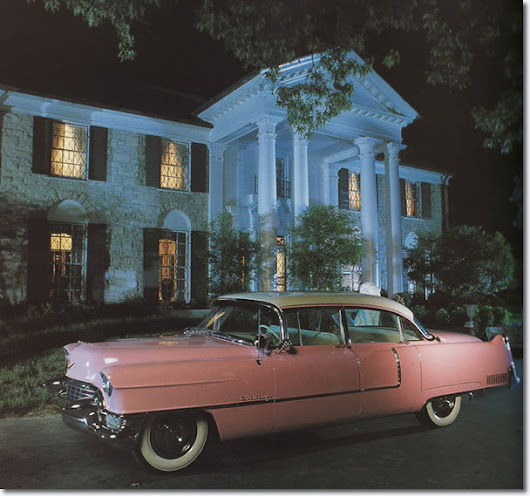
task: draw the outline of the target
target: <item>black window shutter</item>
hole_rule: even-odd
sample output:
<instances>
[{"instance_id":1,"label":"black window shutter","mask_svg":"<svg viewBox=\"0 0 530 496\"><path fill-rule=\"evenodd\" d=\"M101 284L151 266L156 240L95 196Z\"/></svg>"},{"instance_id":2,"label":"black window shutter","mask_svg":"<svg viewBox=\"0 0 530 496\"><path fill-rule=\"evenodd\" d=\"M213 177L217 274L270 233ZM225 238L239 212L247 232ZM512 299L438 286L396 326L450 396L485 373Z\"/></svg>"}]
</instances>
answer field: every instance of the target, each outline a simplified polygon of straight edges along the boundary
<instances>
[{"instance_id":1,"label":"black window shutter","mask_svg":"<svg viewBox=\"0 0 530 496\"><path fill-rule=\"evenodd\" d=\"M146 138L146 154L145 158L146 164L146 185L160 188L160 177L161 155L161 138L156 136L148 136Z\"/></svg>"},{"instance_id":2,"label":"black window shutter","mask_svg":"<svg viewBox=\"0 0 530 496\"><path fill-rule=\"evenodd\" d=\"M422 212L422 218L432 218L431 197L431 184L427 183L421 183L421 190Z\"/></svg>"},{"instance_id":3,"label":"black window shutter","mask_svg":"<svg viewBox=\"0 0 530 496\"><path fill-rule=\"evenodd\" d=\"M407 216L406 203L406 198L405 181L404 179L400 179L400 189L401 209L401 215L403 216Z\"/></svg>"},{"instance_id":4,"label":"black window shutter","mask_svg":"<svg viewBox=\"0 0 530 496\"><path fill-rule=\"evenodd\" d=\"M203 306L207 305L208 283L208 255L207 251L208 239L206 232L198 231L191 231L191 298L194 305Z\"/></svg>"},{"instance_id":5,"label":"black window shutter","mask_svg":"<svg viewBox=\"0 0 530 496\"><path fill-rule=\"evenodd\" d=\"M106 128L95 126L90 126L90 133L89 156L89 179L94 180L103 181L107 181L107 151L108 129Z\"/></svg>"},{"instance_id":6,"label":"black window shutter","mask_svg":"<svg viewBox=\"0 0 530 496\"><path fill-rule=\"evenodd\" d=\"M209 157L209 151L207 145L199 143L192 143L191 148L191 191L194 192L208 193Z\"/></svg>"},{"instance_id":7,"label":"black window shutter","mask_svg":"<svg viewBox=\"0 0 530 496\"><path fill-rule=\"evenodd\" d=\"M49 298L50 282L50 278L49 274L50 268L50 236L48 224L45 219L31 219L28 223L28 252L27 281L28 301L35 304L39 304L43 303Z\"/></svg>"},{"instance_id":8,"label":"black window shutter","mask_svg":"<svg viewBox=\"0 0 530 496\"><path fill-rule=\"evenodd\" d=\"M144 298L149 301L158 302L159 269L159 242L161 234L159 229L153 228L144 228L144 255L143 260Z\"/></svg>"},{"instance_id":9,"label":"black window shutter","mask_svg":"<svg viewBox=\"0 0 530 496\"><path fill-rule=\"evenodd\" d=\"M103 224L88 224L87 254L87 298L88 302L104 302L105 277L105 273L109 266L109 254L107 244L107 226Z\"/></svg>"},{"instance_id":10,"label":"black window shutter","mask_svg":"<svg viewBox=\"0 0 530 496\"><path fill-rule=\"evenodd\" d=\"M349 171L343 168L338 171L338 206L342 209L349 209L349 196L348 192L349 186Z\"/></svg>"},{"instance_id":11,"label":"black window shutter","mask_svg":"<svg viewBox=\"0 0 530 496\"><path fill-rule=\"evenodd\" d=\"M51 170L51 156L52 134L52 120L44 117L35 116L33 126L33 151L32 170L34 173L45 174L50 174Z\"/></svg>"}]
</instances>

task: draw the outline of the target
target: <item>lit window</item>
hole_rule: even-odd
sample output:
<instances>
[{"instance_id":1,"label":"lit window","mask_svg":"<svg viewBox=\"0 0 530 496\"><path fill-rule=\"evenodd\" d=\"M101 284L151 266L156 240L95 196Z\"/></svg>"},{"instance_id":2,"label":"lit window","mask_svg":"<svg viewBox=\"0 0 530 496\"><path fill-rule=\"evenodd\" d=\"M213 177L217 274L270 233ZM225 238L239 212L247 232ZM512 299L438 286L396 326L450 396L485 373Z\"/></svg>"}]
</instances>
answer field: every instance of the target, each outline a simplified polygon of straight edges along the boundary
<instances>
[{"instance_id":1,"label":"lit window","mask_svg":"<svg viewBox=\"0 0 530 496\"><path fill-rule=\"evenodd\" d=\"M161 144L162 148L161 158L160 183L160 187L170 189L183 190L187 190L187 174L189 158L189 153L188 146L184 144L178 144L168 140L162 140Z\"/></svg>"},{"instance_id":2,"label":"lit window","mask_svg":"<svg viewBox=\"0 0 530 496\"><path fill-rule=\"evenodd\" d=\"M86 268L85 245L85 228L83 225L69 224L51 224L50 229L50 286L49 295L51 299L59 301L82 301L84 293L84 277Z\"/></svg>"},{"instance_id":3,"label":"lit window","mask_svg":"<svg viewBox=\"0 0 530 496\"><path fill-rule=\"evenodd\" d=\"M60 122L53 122L52 133L51 168L51 174L57 176L76 178L85 178L86 172L87 146L87 141L88 133L86 128L72 125Z\"/></svg>"},{"instance_id":4,"label":"lit window","mask_svg":"<svg viewBox=\"0 0 530 496\"><path fill-rule=\"evenodd\" d=\"M359 174L355 173L349 173L348 190L348 202L350 210L360 210L361 206L360 176Z\"/></svg>"},{"instance_id":5,"label":"lit window","mask_svg":"<svg viewBox=\"0 0 530 496\"><path fill-rule=\"evenodd\" d=\"M188 276L187 261L187 238L186 233L167 233L167 236L159 240L159 300L164 302L181 301L186 301L187 297Z\"/></svg>"},{"instance_id":6,"label":"lit window","mask_svg":"<svg viewBox=\"0 0 530 496\"><path fill-rule=\"evenodd\" d=\"M285 236L277 236L277 250L276 261L277 283L277 291L286 291L286 261L285 240Z\"/></svg>"},{"instance_id":7,"label":"lit window","mask_svg":"<svg viewBox=\"0 0 530 496\"><path fill-rule=\"evenodd\" d=\"M406 209L406 213L407 217L418 217L418 202L417 185L414 183L405 182L405 189Z\"/></svg>"}]
</instances>

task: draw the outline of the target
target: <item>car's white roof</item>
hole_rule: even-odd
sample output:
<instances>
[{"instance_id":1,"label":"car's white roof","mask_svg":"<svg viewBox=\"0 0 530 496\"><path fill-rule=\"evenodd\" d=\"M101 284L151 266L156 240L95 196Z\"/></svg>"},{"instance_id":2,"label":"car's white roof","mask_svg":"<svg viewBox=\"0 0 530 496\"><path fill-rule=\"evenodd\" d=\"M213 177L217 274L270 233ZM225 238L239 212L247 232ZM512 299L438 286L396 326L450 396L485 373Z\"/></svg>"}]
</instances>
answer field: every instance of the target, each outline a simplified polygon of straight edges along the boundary
<instances>
[{"instance_id":1,"label":"car's white roof","mask_svg":"<svg viewBox=\"0 0 530 496\"><path fill-rule=\"evenodd\" d=\"M313 305L330 305L359 306L386 309L395 312L413 320L413 313L405 306L393 300L382 297L350 292L284 292L257 292L221 295L217 300L247 300L268 303L282 309L291 307Z\"/></svg>"}]
</instances>

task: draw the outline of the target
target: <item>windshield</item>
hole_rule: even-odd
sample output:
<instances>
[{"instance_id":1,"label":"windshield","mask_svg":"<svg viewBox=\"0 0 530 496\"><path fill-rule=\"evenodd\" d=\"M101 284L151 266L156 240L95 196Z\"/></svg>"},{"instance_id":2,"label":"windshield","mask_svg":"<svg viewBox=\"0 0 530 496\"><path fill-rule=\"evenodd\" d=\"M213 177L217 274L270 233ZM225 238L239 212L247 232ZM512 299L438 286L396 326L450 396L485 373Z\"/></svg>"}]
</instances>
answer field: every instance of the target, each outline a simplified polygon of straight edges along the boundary
<instances>
[{"instance_id":1,"label":"windshield","mask_svg":"<svg viewBox=\"0 0 530 496\"><path fill-rule=\"evenodd\" d=\"M434 339L434 336L429 332L425 329L418 319L414 316L414 322L416 325L424 335L426 337L431 340Z\"/></svg>"},{"instance_id":2,"label":"windshield","mask_svg":"<svg viewBox=\"0 0 530 496\"><path fill-rule=\"evenodd\" d=\"M227 302L226 304L222 303L214 307L209 315L204 319L200 325L201 330L251 343L254 343L258 335L268 333L279 338L280 332L280 324L278 315L270 308L261 305L250 303L241 303Z\"/></svg>"}]
</instances>

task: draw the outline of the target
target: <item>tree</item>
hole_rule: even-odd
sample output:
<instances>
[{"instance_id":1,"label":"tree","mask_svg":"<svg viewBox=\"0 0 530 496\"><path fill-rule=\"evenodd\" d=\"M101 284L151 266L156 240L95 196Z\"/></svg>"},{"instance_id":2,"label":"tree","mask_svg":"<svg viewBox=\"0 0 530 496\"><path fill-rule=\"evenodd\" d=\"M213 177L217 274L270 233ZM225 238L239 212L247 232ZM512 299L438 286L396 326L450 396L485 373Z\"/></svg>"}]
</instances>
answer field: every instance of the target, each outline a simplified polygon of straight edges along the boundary
<instances>
[{"instance_id":1,"label":"tree","mask_svg":"<svg viewBox=\"0 0 530 496\"><path fill-rule=\"evenodd\" d=\"M233 219L230 213L225 212L217 217L209 226L209 242L208 257L210 264L209 291L214 297L222 294L248 291L250 287L251 275L257 268L260 251L260 247L258 243L252 240L248 232L236 230L233 225Z\"/></svg>"},{"instance_id":2,"label":"tree","mask_svg":"<svg viewBox=\"0 0 530 496\"><path fill-rule=\"evenodd\" d=\"M358 264L362 253L361 240L347 212L333 206L316 205L311 207L299 216L296 224L292 231L292 244L288 256L288 267L291 284L295 286L299 285L306 290L341 290L341 266Z\"/></svg>"},{"instance_id":3,"label":"tree","mask_svg":"<svg viewBox=\"0 0 530 496\"><path fill-rule=\"evenodd\" d=\"M427 84L444 86L460 90L471 85L473 63L476 58L498 55L500 49L504 62L504 73L510 85L491 109L480 105L473 112L476 128L486 133L485 146L499 149L504 153L510 153L522 140L522 5L513 0L338 0L331 2L325 0L200 0L193 3L196 27L217 40L222 40L229 51L249 69L265 69L277 98L278 105L287 111L288 119L298 132L308 136L332 118L351 108L350 98L354 92L353 77L365 75L376 63L390 68L399 63L401 54L394 48L379 49L376 40L387 33L416 33L428 48ZM123 60L132 59L135 52L133 26L145 16L147 7L162 5L159 0L123 0L112 2L97 0L41 0L47 9L54 11L63 8L85 19L90 26L97 26L109 21L117 32L119 57ZM322 53L320 64L315 64L302 81L286 86L281 85L281 65L304 55ZM365 63L357 62L346 55L352 50L364 57Z\"/></svg>"},{"instance_id":4,"label":"tree","mask_svg":"<svg viewBox=\"0 0 530 496\"><path fill-rule=\"evenodd\" d=\"M514 260L509 245L501 233L488 234L479 227L465 226L456 226L438 237L428 236L419 236L417 246L409 252L404 265L411 270L408 276L423 287L424 276L429 273L434 275L436 289L449 292L452 296L463 299L469 302L474 302L504 289L512 282L514 271Z\"/></svg>"}]
</instances>

